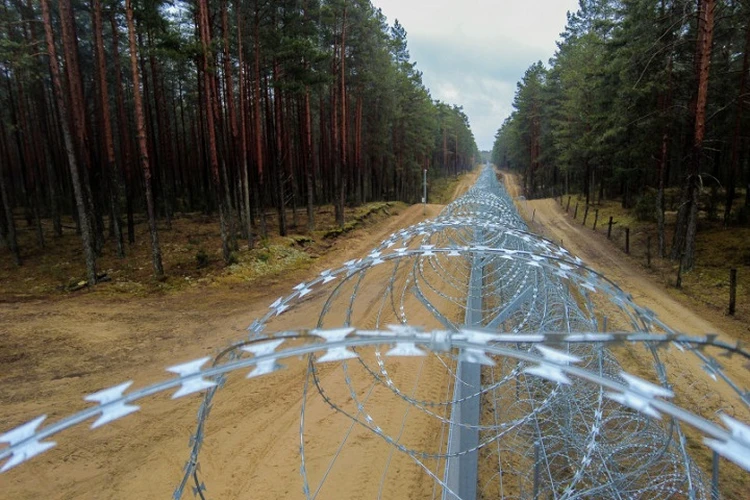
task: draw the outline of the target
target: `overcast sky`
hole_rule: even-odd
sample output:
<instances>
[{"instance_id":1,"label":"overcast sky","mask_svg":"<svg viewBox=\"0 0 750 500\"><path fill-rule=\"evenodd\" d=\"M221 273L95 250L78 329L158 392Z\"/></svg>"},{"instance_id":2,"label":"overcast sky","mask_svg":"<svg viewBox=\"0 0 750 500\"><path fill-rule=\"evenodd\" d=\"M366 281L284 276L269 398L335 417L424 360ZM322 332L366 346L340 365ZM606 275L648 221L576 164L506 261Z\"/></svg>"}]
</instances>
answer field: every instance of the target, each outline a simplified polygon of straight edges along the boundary
<instances>
[{"instance_id":1,"label":"overcast sky","mask_svg":"<svg viewBox=\"0 0 750 500\"><path fill-rule=\"evenodd\" d=\"M566 12L577 10L578 0L372 0L374 5L381 8L391 25L396 18L405 27L412 61L416 61L418 69L423 72L423 82L430 90L432 97L448 103L462 105L469 118L478 145L481 150L492 150L495 132L512 110L511 105L516 86L528 66L540 59L546 64L555 51L555 43L566 24Z\"/></svg>"}]
</instances>

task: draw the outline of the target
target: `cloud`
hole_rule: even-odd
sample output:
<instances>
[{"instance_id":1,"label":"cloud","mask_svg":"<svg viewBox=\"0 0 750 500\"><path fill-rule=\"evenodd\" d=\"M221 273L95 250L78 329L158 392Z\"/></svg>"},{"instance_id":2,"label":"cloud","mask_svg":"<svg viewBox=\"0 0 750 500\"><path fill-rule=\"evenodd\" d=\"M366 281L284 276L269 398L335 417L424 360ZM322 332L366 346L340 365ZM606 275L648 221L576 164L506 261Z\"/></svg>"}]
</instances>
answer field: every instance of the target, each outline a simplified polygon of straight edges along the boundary
<instances>
[{"instance_id":1,"label":"cloud","mask_svg":"<svg viewBox=\"0 0 750 500\"><path fill-rule=\"evenodd\" d=\"M537 48L515 43L512 50L502 50L508 43L487 44L468 39L454 40L430 36L412 36L410 40L410 52L419 70L423 72L423 80L434 98L453 104L462 105L469 118L480 149L491 149L496 131L510 112L517 82L522 76L528 66L545 55Z\"/></svg>"},{"instance_id":2,"label":"cloud","mask_svg":"<svg viewBox=\"0 0 750 500\"><path fill-rule=\"evenodd\" d=\"M381 7L391 23L396 19L405 27L411 58L423 74L423 80L434 98L453 104L462 105L470 120L479 149L491 149L496 131L512 110L512 103L517 83L530 65L539 60L545 63L555 52L555 44L566 23L565 11L577 9L577 0L528 0L521 2L490 0L431 0L427 1L405 0L372 0L375 5Z\"/></svg>"}]
</instances>

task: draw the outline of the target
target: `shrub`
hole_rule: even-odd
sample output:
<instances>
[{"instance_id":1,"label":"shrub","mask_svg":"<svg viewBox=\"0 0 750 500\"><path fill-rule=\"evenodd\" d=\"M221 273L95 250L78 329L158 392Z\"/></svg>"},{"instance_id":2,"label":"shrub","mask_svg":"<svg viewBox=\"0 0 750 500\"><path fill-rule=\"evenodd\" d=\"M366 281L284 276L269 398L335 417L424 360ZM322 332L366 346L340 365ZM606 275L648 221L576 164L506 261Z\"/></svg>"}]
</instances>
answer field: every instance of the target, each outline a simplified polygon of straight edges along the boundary
<instances>
[{"instance_id":1,"label":"shrub","mask_svg":"<svg viewBox=\"0 0 750 500\"><path fill-rule=\"evenodd\" d=\"M269 261L271 257L271 253L268 248L265 248L258 252L257 258L262 262L267 262Z\"/></svg>"},{"instance_id":2,"label":"shrub","mask_svg":"<svg viewBox=\"0 0 750 500\"><path fill-rule=\"evenodd\" d=\"M638 221L648 221L655 222L657 217L656 202L656 190L648 189L637 198L633 211L634 215Z\"/></svg>"},{"instance_id":3,"label":"shrub","mask_svg":"<svg viewBox=\"0 0 750 500\"><path fill-rule=\"evenodd\" d=\"M209 257L205 251L204 249L199 249L195 256L196 261L198 269L200 269L206 267L209 263Z\"/></svg>"}]
</instances>

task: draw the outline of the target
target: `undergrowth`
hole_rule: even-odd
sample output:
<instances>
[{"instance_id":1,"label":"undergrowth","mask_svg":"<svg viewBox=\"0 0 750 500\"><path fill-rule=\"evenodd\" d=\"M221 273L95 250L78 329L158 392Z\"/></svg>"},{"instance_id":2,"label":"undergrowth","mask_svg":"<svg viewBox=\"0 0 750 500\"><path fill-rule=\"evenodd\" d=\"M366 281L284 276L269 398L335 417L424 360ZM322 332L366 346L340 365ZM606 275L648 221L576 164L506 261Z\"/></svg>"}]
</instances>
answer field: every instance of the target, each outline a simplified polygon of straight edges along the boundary
<instances>
[{"instance_id":1,"label":"undergrowth","mask_svg":"<svg viewBox=\"0 0 750 500\"><path fill-rule=\"evenodd\" d=\"M733 268L738 270L736 318L750 324L750 227L735 224L725 227L718 217L709 218L707 209L699 213L699 223L696 244L696 259L694 269L682 274L682 287L674 293L682 293L699 301L718 311L727 312L729 292L729 271ZM599 212L596 231L606 236L608 229L608 220L611 215L614 222L611 235L611 243L625 252L625 227L630 229L630 256L645 268L647 272L669 287L674 290L680 260L669 259L679 203L679 193L672 189L665 195L665 259L658 256L658 230L655 218L645 216L644 211L637 201L633 209L623 208L620 199L606 200L590 206L586 227L593 229L596 209ZM576 201L580 203L576 220L579 224L583 222L585 200L572 194L569 215L573 218ZM562 210L567 208L568 195L562 197ZM649 253L652 261L648 266Z\"/></svg>"},{"instance_id":2,"label":"undergrowth","mask_svg":"<svg viewBox=\"0 0 750 500\"><path fill-rule=\"evenodd\" d=\"M14 301L34 298L86 293L93 293L123 297L176 292L193 286L231 284L245 284L306 266L334 245L337 239L353 230L362 228L397 213L404 204L393 202L376 202L345 209L346 226L343 231L335 225L332 206L317 207L315 213L316 231L306 232L307 220L303 210L298 210L297 226L289 225L289 236L278 236L277 214L268 213L267 221L269 232L268 239L256 239L254 248L250 249L246 241L238 236L237 247L233 249L229 266L224 264L217 218L197 213L175 214L170 230L159 221L159 234L166 279L160 282L153 279L150 241L147 224L143 220L136 224L136 243L126 246L126 258L120 259L116 256L113 242L108 240L97 263L98 273L109 281L92 288L85 286L85 272L81 244L72 220L64 221L65 229L62 237L54 238L48 233L45 248L39 248L36 242L34 228L22 226L19 212L19 245L22 250L23 265L15 266L6 247L0 241L0 301ZM290 210L287 215L289 221L293 221Z\"/></svg>"}]
</instances>

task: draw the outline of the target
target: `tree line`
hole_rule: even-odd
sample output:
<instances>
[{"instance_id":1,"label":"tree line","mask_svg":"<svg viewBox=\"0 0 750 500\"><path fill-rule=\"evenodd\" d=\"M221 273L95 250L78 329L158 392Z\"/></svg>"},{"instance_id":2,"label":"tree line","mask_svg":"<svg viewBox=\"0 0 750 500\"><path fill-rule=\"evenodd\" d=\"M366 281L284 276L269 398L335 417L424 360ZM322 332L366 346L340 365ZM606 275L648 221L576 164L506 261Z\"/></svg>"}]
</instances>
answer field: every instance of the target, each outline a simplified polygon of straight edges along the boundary
<instances>
[{"instance_id":1,"label":"tree line","mask_svg":"<svg viewBox=\"0 0 750 500\"><path fill-rule=\"evenodd\" d=\"M653 214L658 224L659 255L667 256L665 229L665 189L679 186L680 202L669 256L690 269L694 265L699 209L705 209L708 218L723 220L724 225L747 223L750 207L750 151L748 101L748 79L750 40L750 3L746 0L580 0L578 12L570 14L555 55L546 67L540 61L530 66L517 86L513 112L497 132L493 153L494 162L522 170L528 196L550 196L578 189L588 202L608 196L621 196L624 208L645 202L647 213ZM736 203L741 185L746 187L744 202Z\"/></svg>"},{"instance_id":2,"label":"tree line","mask_svg":"<svg viewBox=\"0 0 750 500\"><path fill-rule=\"evenodd\" d=\"M82 242L89 284L97 281L97 259L108 244L122 257L135 239L136 215L143 214L149 225L155 277L164 277L157 223L168 230L175 214L197 211L218 215L224 260L229 263L242 238L251 249L257 239L268 236L268 210L276 210L279 234L285 235L305 210L308 230L315 229L315 205L333 204L337 223L344 226L344 207L382 198L415 202L421 198L422 172L427 169L431 178L459 173L471 167L478 152L467 118L460 107L432 100L409 54L405 29L397 21L391 26L369 0L2 0L0 16L0 237L18 265L22 263L17 234L18 221L36 229L36 244L44 248L49 238L62 236L65 217L72 217Z\"/></svg>"}]
</instances>

